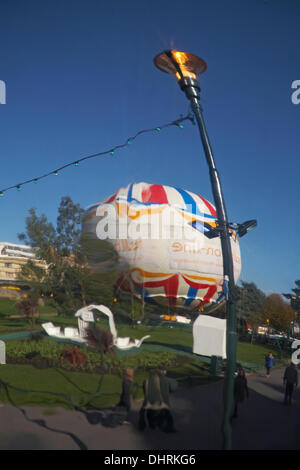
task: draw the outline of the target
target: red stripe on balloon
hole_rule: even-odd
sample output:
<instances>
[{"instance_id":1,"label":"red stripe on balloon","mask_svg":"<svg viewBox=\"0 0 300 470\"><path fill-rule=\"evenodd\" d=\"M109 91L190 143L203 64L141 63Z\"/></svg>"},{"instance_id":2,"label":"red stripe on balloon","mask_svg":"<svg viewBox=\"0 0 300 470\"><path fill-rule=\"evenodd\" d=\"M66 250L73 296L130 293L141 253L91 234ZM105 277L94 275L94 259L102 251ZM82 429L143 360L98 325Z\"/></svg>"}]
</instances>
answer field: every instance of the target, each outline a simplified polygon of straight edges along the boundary
<instances>
[{"instance_id":1,"label":"red stripe on balloon","mask_svg":"<svg viewBox=\"0 0 300 470\"><path fill-rule=\"evenodd\" d=\"M178 280L178 276L177 274L165 280L161 281L150 281L146 282L138 283L134 281L134 284L139 285L150 288L163 287L165 292L165 296L170 299L169 300L169 305L171 306L175 306L176 304L178 288L179 281Z\"/></svg>"},{"instance_id":2,"label":"red stripe on balloon","mask_svg":"<svg viewBox=\"0 0 300 470\"><path fill-rule=\"evenodd\" d=\"M162 185L158 185L155 184L151 185L146 189L143 189L142 194L142 202L146 202L159 203L166 204L168 203L168 199L164 188Z\"/></svg>"},{"instance_id":3,"label":"red stripe on balloon","mask_svg":"<svg viewBox=\"0 0 300 470\"><path fill-rule=\"evenodd\" d=\"M216 211L212 205L205 199L199 195L197 195L204 203L206 205L210 212L212 216L218 217L217 216L217 215Z\"/></svg>"},{"instance_id":4,"label":"red stripe on balloon","mask_svg":"<svg viewBox=\"0 0 300 470\"><path fill-rule=\"evenodd\" d=\"M208 290L207 293L204 297L203 299L203 303L205 303L209 302L209 300L213 297L217 290L217 286L215 285L211 286Z\"/></svg>"},{"instance_id":5,"label":"red stripe on balloon","mask_svg":"<svg viewBox=\"0 0 300 470\"><path fill-rule=\"evenodd\" d=\"M184 276L182 276L185 281L189 286L194 288L197 289L203 289L213 287L217 288L216 287L215 285L212 286L211 284L199 283L192 281L188 279Z\"/></svg>"},{"instance_id":6,"label":"red stripe on balloon","mask_svg":"<svg viewBox=\"0 0 300 470\"><path fill-rule=\"evenodd\" d=\"M114 286L115 288L119 288L121 290L125 292L131 292L131 287L129 282L125 275L121 275L116 282Z\"/></svg>"},{"instance_id":7,"label":"red stripe on balloon","mask_svg":"<svg viewBox=\"0 0 300 470\"><path fill-rule=\"evenodd\" d=\"M105 200L105 203L109 203L113 201L116 197L117 193L116 193L110 197L106 202Z\"/></svg>"},{"instance_id":8,"label":"red stripe on balloon","mask_svg":"<svg viewBox=\"0 0 300 470\"><path fill-rule=\"evenodd\" d=\"M188 285L198 290L199 289L205 289L207 288L208 290L206 294L200 304L202 306L209 302L210 300L215 294L217 290L217 286L215 285L201 283L197 283L189 280L184 276L182 276L185 281L186 281Z\"/></svg>"}]
</instances>

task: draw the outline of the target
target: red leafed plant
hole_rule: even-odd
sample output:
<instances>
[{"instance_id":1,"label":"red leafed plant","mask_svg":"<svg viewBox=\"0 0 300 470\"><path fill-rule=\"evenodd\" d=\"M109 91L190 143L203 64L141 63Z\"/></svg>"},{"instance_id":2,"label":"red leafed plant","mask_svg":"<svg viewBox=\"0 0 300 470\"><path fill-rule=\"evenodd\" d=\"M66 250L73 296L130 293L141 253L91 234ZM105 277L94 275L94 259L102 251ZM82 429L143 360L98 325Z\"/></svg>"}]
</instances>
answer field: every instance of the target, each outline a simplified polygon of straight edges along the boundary
<instances>
[{"instance_id":1,"label":"red leafed plant","mask_svg":"<svg viewBox=\"0 0 300 470\"><path fill-rule=\"evenodd\" d=\"M73 365L80 365L84 363L85 361L84 355L82 354L77 346L74 346L74 347L63 350L60 356L60 359L70 362Z\"/></svg>"}]
</instances>

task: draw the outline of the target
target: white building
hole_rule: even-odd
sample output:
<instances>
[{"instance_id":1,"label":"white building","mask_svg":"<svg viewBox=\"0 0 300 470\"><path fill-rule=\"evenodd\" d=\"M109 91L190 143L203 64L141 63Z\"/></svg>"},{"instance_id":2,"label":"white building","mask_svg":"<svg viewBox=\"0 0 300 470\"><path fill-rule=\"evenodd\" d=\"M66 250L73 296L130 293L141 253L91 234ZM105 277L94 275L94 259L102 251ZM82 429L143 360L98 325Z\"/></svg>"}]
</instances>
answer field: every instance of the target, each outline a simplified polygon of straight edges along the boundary
<instances>
[{"instance_id":1,"label":"white building","mask_svg":"<svg viewBox=\"0 0 300 470\"><path fill-rule=\"evenodd\" d=\"M19 273L23 265L27 263L28 259L35 259L35 255L34 250L32 247L24 245L6 242L0 242L0 281L16 281Z\"/></svg>"}]
</instances>

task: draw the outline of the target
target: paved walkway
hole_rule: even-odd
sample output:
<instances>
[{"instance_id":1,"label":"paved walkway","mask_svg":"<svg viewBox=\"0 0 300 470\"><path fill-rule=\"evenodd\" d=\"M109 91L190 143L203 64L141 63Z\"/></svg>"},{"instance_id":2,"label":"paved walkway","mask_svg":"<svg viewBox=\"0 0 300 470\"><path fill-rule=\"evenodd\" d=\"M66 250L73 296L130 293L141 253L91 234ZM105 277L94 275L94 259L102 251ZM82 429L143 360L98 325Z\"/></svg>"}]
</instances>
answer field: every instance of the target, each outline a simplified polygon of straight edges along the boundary
<instances>
[{"instance_id":1,"label":"paved walkway","mask_svg":"<svg viewBox=\"0 0 300 470\"><path fill-rule=\"evenodd\" d=\"M183 449L202 450L216 450L222 447L221 429L223 380L219 382L190 389L179 389L172 397L175 422L178 432L172 435L147 429L142 433L136 428L140 403L136 403L131 413L132 424L107 429L99 424L91 424L91 417L97 417L97 412L67 411L61 408L55 408L55 415L45 416L43 407L27 407L17 408L6 404L0 408L0 449L43 449L47 450L74 449L96 449L113 450L120 449L179 450ZM233 424L233 449L252 449L277 450L300 449L300 388L296 390L293 404L290 408L283 404L283 388L282 383L283 367L272 370L270 379L261 372L247 376L250 393L250 398L240 406L240 414Z\"/></svg>"}]
</instances>

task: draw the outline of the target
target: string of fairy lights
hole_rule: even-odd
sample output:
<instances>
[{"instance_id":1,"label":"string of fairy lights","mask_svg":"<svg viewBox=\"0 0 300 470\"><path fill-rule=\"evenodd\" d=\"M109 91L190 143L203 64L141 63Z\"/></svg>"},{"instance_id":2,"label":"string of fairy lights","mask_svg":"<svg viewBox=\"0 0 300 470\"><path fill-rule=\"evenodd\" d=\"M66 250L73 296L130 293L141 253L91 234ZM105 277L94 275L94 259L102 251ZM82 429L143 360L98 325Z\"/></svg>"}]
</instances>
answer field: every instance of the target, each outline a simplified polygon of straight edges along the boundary
<instances>
[{"instance_id":1,"label":"string of fairy lights","mask_svg":"<svg viewBox=\"0 0 300 470\"><path fill-rule=\"evenodd\" d=\"M0 196L4 196L4 193L10 190L17 189L15 190L20 191L23 186L27 184L33 183L37 183L41 180L51 176L57 176L64 170L69 167L73 166L77 167L80 163L86 160L104 156L107 155L114 156L115 152L120 149L127 147L138 137L143 134L153 132L159 132L164 129L172 126L176 126L181 129L184 127L182 123L185 121L189 121L195 125L194 119L193 115L189 114L185 116L181 116L177 120L152 128L140 130L133 137L129 137L124 144L117 145L110 149L97 153L87 155L76 160L63 165L42 175L34 177L29 179L2 189L0 191Z\"/></svg>"}]
</instances>

